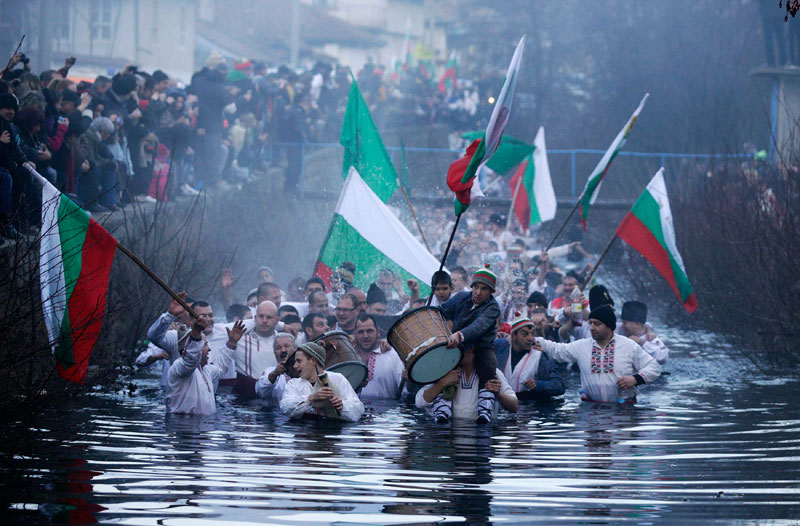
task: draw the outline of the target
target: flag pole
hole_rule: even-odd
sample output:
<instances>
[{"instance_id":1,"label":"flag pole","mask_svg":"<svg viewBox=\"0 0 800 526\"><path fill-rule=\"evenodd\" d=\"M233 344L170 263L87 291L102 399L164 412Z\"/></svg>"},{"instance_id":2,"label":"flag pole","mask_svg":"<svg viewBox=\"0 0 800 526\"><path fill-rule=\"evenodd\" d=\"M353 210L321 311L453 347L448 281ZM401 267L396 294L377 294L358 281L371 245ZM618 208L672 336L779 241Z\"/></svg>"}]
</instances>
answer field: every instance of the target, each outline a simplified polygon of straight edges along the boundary
<instances>
[{"instance_id":1,"label":"flag pole","mask_svg":"<svg viewBox=\"0 0 800 526\"><path fill-rule=\"evenodd\" d=\"M416 215L413 207L411 203L408 195L404 187L401 183L399 177L396 180L404 196L413 217L417 226L423 241L429 253L431 250L425 237L424 233Z\"/></svg>"},{"instance_id":2,"label":"flag pole","mask_svg":"<svg viewBox=\"0 0 800 526\"><path fill-rule=\"evenodd\" d=\"M165 291L183 307L193 318L198 319L198 316L190 306L158 276L134 254L130 250L117 240L108 234L116 243L116 248L126 255L150 277ZM41 185L49 184L46 179L33 168L27 164L23 164L39 182Z\"/></svg>"},{"instance_id":3,"label":"flag pole","mask_svg":"<svg viewBox=\"0 0 800 526\"><path fill-rule=\"evenodd\" d=\"M510 230L512 219L512 215L514 210L514 206L518 196L518 193L520 189L522 181L524 177L520 177L518 180L512 197L507 219L506 230Z\"/></svg>"},{"instance_id":4,"label":"flag pole","mask_svg":"<svg viewBox=\"0 0 800 526\"><path fill-rule=\"evenodd\" d=\"M577 210L580 203L580 198L579 198L562 224L547 246L544 250L545 253L550 250L564 229L567 225L571 218ZM539 266L540 262L539 260L532 271L532 273L535 273Z\"/></svg>"},{"instance_id":5,"label":"flag pole","mask_svg":"<svg viewBox=\"0 0 800 526\"><path fill-rule=\"evenodd\" d=\"M443 255L441 259L440 266L438 270L440 272L443 270L445 262L450 250L454 237L456 231L460 221L463 212L456 216L457 218L452 230L445 250ZM430 306L433 296L432 291L427 300L426 306Z\"/></svg>"},{"instance_id":6,"label":"flag pole","mask_svg":"<svg viewBox=\"0 0 800 526\"><path fill-rule=\"evenodd\" d=\"M15 50L8 62L6 67L2 70L2 74L5 74L9 69L14 58L19 51L26 35L24 34L23 33L21 40L20 40L18 45Z\"/></svg>"},{"instance_id":7,"label":"flag pole","mask_svg":"<svg viewBox=\"0 0 800 526\"><path fill-rule=\"evenodd\" d=\"M595 263L592 269L584 281L579 290L583 291L590 282L592 278L596 272L600 264L611 248L614 243L617 239L617 235L615 234L608 243L596 262Z\"/></svg>"}]
</instances>

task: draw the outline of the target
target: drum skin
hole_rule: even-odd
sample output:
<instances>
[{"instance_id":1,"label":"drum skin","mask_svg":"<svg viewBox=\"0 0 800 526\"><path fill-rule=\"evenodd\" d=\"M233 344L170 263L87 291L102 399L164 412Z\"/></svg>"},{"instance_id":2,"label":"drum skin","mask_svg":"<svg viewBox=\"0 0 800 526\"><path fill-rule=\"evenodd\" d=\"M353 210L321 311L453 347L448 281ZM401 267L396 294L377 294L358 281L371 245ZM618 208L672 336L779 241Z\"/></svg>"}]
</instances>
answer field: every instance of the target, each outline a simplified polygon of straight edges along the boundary
<instances>
[{"instance_id":1,"label":"drum skin","mask_svg":"<svg viewBox=\"0 0 800 526\"><path fill-rule=\"evenodd\" d=\"M459 363L461 358L461 352L459 348L449 349L445 348L451 332L439 307L426 307L412 310L403 315L388 331L387 338L389 342L405 363L409 378L414 382L426 384L434 382L443 377Z\"/></svg>"}]
</instances>

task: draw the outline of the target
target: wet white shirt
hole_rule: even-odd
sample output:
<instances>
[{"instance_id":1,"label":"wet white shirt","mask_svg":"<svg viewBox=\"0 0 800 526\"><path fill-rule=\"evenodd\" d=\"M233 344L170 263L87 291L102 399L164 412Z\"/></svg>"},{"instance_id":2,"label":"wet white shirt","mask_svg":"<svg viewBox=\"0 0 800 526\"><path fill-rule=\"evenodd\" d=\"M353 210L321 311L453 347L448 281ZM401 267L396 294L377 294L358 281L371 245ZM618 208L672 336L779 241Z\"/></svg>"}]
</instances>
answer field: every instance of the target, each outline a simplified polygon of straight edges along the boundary
<instances>
[{"instance_id":1,"label":"wet white shirt","mask_svg":"<svg viewBox=\"0 0 800 526\"><path fill-rule=\"evenodd\" d=\"M273 366L266 369L256 383L255 387L255 391L258 397L270 403L270 406L279 407L287 382L291 379L285 372L277 377L274 383L270 382L269 378L269 374L273 372L277 366Z\"/></svg>"},{"instance_id":2,"label":"wet white shirt","mask_svg":"<svg viewBox=\"0 0 800 526\"><path fill-rule=\"evenodd\" d=\"M251 331L244 336L239 342L235 355L235 362L236 372L254 379L260 378L262 372L268 368L277 366L277 361L275 357L274 350L275 331L269 336L260 336L255 331Z\"/></svg>"},{"instance_id":3,"label":"wet white shirt","mask_svg":"<svg viewBox=\"0 0 800 526\"><path fill-rule=\"evenodd\" d=\"M216 364L208 364L204 367L200 366L204 342L189 339L183 357L178 358L169 368L166 400L167 412L172 413L184 413L202 415L213 415L216 411L214 386L222 372L233 358L234 351L228 348L220 354L220 362Z\"/></svg>"},{"instance_id":4,"label":"wet white shirt","mask_svg":"<svg viewBox=\"0 0 800 526\"><path fill-rule=\"evenodd\" d=\"M469 378L462 372L461 379L457 389L456 394L452 402L452 417L461 419L476 420L478 416L479 383L477 372L473 371ZM430 384L417 392L415 400L417 407L425 409L432 413L433 401L429 403L424 400L424 392L433 387L434 384ZM516 398L516 394L509 384L501 370L497 369L496 372L497 379L501 382L501 393ZM493 416L497 415L498 402L496 399L493 411Z\"/></svg>"},{"instance_id":5,"label":"wet white shirt","mask_svg":"<svg viewBox=\"0 0 800 526\"><path fill-rule=\"evenodd\" d=\"M577 363L580 368L582 399L600 402L630 401L638 394L638 387L622 390L617 386L617 382L622 376L639 374L646 383L651 383L660 375L661 369L656 360L630 339L621 335L615 335L605 348L601 348L592 338L581 339L570 343L557 343L538 337L536 338L550 358L558 362Z\"/></svg>"},{"instance_id":6,"label":"wet white shirt","mask_svg":"<svg viewBox=\"0 0 800 526\"><path fill-rule=\"evenodd\" d=\"M169 370L171 363L170 359L159 359L158 361L148 364L147 362L149 358L162 354L165 351L154 344L150 343L147 348L138 355L135 362L138 367L143 368L148 368L153 365L157 364L161 369L161 376L159 383L162 389L166 390Z\"/></svg>"},{"instance_id":7,"label":"wet white shirt","mask_svg":"<svg viewBox=\"0 0 800 526\"><path fill-rule=\"evenodd\" d=\"M363 414L364 410L363 404L356 394L346 377L338 373L327 371L328 385L333 389L336 396L342 400L343 406L339 416L329 403L326 408L315 408L308 400L309 395L318 391L322 387L319 381L313 385L308 381L302 378L293 378L287 382L280 404L281 411L291 418L299 418L306 413L316 414L332 418L337 418L347 421L354 422L359 420Z\"/></svg>"},{"instance_id":8,"label":"wet white shirt","mask_svg":"<svg viewBox=\"0 0 800 526\"><path fill-rule=\"evenodd\" d=\"M379 347L371 352L366 364L368 369L368 382L366 386L361 389L360 396L363 399L393 399L397 398L397 391L402 380L402 374L405 366L397 353L394 349L382 353Z\"/></svg>"}]
</instances>

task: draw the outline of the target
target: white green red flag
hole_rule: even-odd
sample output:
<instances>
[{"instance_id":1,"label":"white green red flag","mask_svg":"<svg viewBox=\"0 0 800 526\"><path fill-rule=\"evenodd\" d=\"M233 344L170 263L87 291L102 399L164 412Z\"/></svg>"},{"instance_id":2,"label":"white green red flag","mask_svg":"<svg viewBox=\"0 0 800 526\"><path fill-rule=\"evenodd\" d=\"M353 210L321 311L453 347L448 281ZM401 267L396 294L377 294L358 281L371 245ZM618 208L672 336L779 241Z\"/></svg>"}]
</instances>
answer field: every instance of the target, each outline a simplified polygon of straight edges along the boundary
<instances>
[{"instance_id":1,"label":"white green red flag","mask_svg":"<svg viewBox=\"0 0 800 526\"><path fill-rule=\"evenodd\" d=\"M622 149L626 142L649 96L648 92L643 98L636 109L623 128L618 134L589 177L579 200L580 214L580 221L585 231L587 226L586 220L591 205L595 203L602 183L613 161Z\"/></svg>"},{"instance_id":2,"label":"white green red flag","mask_svg":"<svg viewBox=\"0 0 800 526\"><path fill-rule=\"evenodd\" d=\"M83 210L46 180L34 172L42 187L42 208L40 254L40 273L41 295L45 322L60 377L81 384L85 378L90 355L100 333L105 312L109 275L117 242L110 234Z\"/></svg>"},{"instance_id":3,"label":"white green red flag","mask_svg":"<svg viewBox=\"0 0 800 526\"><path fill-rule=\"evenodd\" d=\"M654 176L643 193L637 200L632 209L626 216L616 230L616 235L641 254L653 265L666 280L688 312L693 312L698 306L696 298L687 276L684 264L676 245L676 240L670 205L663 175L663 166Z\"/></svg>"},{"instance_id":4,"label":"white green red flag","mask_svg":"<svg viewBox=\"0 0 800 526\"><path fill-rule=\"evenodd\" d=\"M452 163L448 170L447 180L448 186L456 195L455 202L455 215L459 215L467 209L473 199L484 195L475 177L479 169L489 161L496 151L498 147L509 118L526 37L524 35L517 45L507 72L500 94L497 99L483 138L475 139L468 147L465 156Z\"/></svg>"},{"instance_id":5,"label":"white green red flag","mask_svg":"<svg viewBox=\"0 0 800 526\"><path fill-rule=\"evenodd\" d=\"M437 88L439 92L444 93L457 89L457 60L455 52L454 50L450 55L443 74L438 84Z\"/></svg>"},{"instance_id":6,"label":"white green red flag","mask_svg":"<svg viewBox=\"0 0 800 526\"><path fill-rule=\"evenodd\" d=\"M354 284L364 290L377 280L381 269L388 268L405 280L412 278L419 280L421 295L428 295L430 290L428 285L433 274L439 267L439 262L428 251L404 226L360 176L355 168L351 168L345 182L328 232L321 249L314 271L329 287L333 272L345 261L355 263Z\"/></svg>"},{"instance_id":7,"label":"white green red flag","mask_svg":"<svg viewBox=\"0 0 800 526\"><path fill-rule=\"evenodd\" d=\"M516 216L524 231L528 230L532 225L551 220L555 217L557 204L556 198L551 179L545 144L544 128L540 127L534 142L535 149L518 167L509 184L512 192L513 206Z\"/></svg>"}]
</instances>

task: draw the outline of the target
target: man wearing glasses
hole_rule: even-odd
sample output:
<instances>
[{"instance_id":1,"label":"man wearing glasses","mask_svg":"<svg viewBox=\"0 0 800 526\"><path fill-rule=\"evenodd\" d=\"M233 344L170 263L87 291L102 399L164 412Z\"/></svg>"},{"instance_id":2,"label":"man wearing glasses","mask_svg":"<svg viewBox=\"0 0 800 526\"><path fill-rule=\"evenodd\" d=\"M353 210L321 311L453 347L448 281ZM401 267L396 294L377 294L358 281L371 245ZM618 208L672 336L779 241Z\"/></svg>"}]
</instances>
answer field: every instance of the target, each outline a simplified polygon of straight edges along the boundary
<instances>
[{"instance_id":1,"label":"man wearing glasses","mask_svg":"<svg viewBox=\"0 0 800 526\"><path fill-rule=\"evenodd\" d=\"M340 298L334 312L337 322L335 330L342 331L350 335L354 333L356 324L356 320L359 313L359 301L355 295L347 293Z\"/></svg>"}]
</instances>

